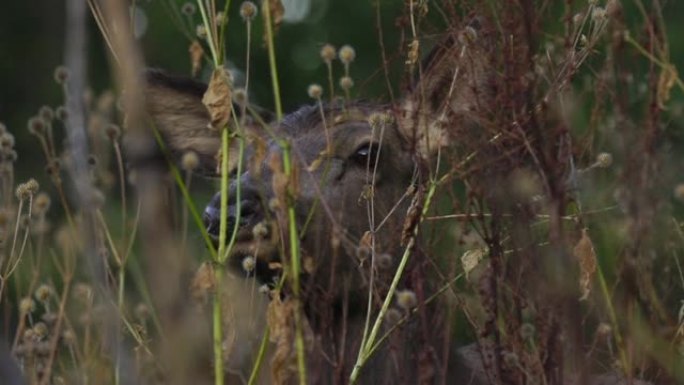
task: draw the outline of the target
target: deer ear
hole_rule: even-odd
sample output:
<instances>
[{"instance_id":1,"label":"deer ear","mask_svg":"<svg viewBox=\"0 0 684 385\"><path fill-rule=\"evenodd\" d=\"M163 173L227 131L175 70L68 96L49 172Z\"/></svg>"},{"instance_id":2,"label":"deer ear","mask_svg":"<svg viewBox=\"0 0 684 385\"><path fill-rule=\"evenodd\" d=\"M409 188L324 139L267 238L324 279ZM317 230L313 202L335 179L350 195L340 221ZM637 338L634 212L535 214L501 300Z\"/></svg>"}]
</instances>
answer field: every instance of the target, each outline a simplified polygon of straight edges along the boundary
<instances>
[{"instance_id":1,"label":"deer ear","mask_svg":"<svg viewBox=\"0 0 684 385\"><path fill-rule=\"evenodd\" d=\"M449 31L424 60L422 74L406 97L402 100L402 111L399 127L402 135L415 145L416 150L421 157L428 158L440 148L451 144L459 132L478 123L491 109L494 97L494 72L491 62L491 33L483 24L482 20L477 19L472 21L463 29Z\"/></svg>"},{"instance_id":2,"label":"deer ear","mask_svg":"<svg viewBox=\"0 0 684 385\"><path fill-rule=\"evenodd\" d=\"M179 163L185 153L192 152L197 153L199 160L199 164L195 171L204 175L213 177L216 173L216 157L220 147L220 137L218 132L209 128L210 116L202 102L202 98L207 88L206 84L187 78L175 77L157 70L147 70L145 74L146 85L145 92L146 110L174 158Z\"/></svg>"}]
</instances>

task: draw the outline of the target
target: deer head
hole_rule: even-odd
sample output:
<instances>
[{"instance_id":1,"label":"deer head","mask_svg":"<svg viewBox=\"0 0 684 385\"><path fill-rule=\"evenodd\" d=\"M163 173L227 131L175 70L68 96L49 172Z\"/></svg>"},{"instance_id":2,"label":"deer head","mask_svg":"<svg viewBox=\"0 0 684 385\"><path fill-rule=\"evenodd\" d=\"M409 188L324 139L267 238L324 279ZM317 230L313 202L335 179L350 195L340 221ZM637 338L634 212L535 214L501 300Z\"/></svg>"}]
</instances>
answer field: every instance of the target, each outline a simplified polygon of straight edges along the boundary
<instances>
[{"instance_id":1,"label":"deer head","mask_svg":"<svg viewBox=\"0 0 684 385\"><path fill-rule=\"evenodd\" d=\"M263 282L270 283L287 263L288 215L285 210L289 199L294 208L294 217L301 247L303 303L312 326L316 332L344 306L348 315L363 314L371 271L375 272L374 291L381 294L386 291L402 248L401 235L413 196L425 180L439 153L455 142L457 136L471 129L490 103L487 50L476 41L481 27L475 23L463 30L450 32L428 57L421 78L397 105L350 103L304 106L264 128L244 116L241 134L248 143L243 170L231 177L228 200L228 233L237 230L236 240L228 260L230 266L242 275L246 257L256 265L250 272ZM220 146L219 134L209 129L210 117L201 100L207 85L153 71L147 78L147 109L171 151L178 159L186 151L198 153L203 175L216 177L216 155ZM204 223L211 237L218 242L221 193L217 193L204 210ZM283 160L284 142L290 152L293 171L290 178L283 179ZM421 258L414 258L412 264L422 265ZM406 287L420 284L405 282Z\"/></svg>"}]
</instances>

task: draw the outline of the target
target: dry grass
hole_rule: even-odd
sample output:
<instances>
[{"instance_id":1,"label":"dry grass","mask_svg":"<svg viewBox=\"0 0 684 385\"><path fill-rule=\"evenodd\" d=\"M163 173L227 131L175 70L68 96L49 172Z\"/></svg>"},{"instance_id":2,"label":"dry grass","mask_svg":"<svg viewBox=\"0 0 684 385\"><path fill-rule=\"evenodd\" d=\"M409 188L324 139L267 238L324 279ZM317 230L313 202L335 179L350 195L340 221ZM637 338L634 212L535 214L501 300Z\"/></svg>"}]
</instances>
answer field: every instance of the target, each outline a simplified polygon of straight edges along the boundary
<instances>
[{"instance_id":1,"label":"dry grass","mask_svg":"<svg viewBox=\"0 0 684 385\"><path fill-rule=\"evenodd\" d=\"M397 23L404 39L398 48L380 44L385 65L377 72L387 79L421 77L426 70L418 58L451 31L483 51L475 57L494 69L485 81L491 90L467 113L449 130L450 145L423 165L422 189L407 200L419 205L406 222L403 244L407 259L416 244L425 258L412 277L433 290L425 294L402 290L398 271L395 286L378 284L368 304L367 326L354 357L361 366L405 324L426 317L428 307L438 308L444 352L431 352L444 359L453 345L476 341L481 362L491 383L562 384L569 372L582 379L590 373L619 372L629 380L644 379L657 384L684 383L684 190L681 98L684 87L671 58L661 2L520 1L459 2L409 2ZM187 190L197 183L196 160L186 156L180 168L145 157L154 141L134 103L118 108L114 91L91 96L73 107L73 76L62 66L55 71L56 84L64 89L65 106L41 109L26 125L45 161L46 182L15 181L16 156L12 132L23 128L0 126L0 293L5 339L28 384L213 383L212 359L209 302L220 292L226 300L215 309L213 326L222 325L217 353L230 381L289 383L312 368L296 360L318 354L299 300L299 278L284 277L276 289L261 286L246 270L245 277L228 276L216 290L216 267L225 251L208 258L200 237L198 209ZM122 85L132 85L137 68L122 58L137 54L137 46L110 31L128 15L111 5L94 12L116 57ZM356 54L343 51L343 80L333 78L333 56L323 56L329 76L319 80L327 92L335 88L348 105L352 97L349 68ZM189 37L199 17L190 6L161 1ZM57 132L73 133L75 118L85 121L87 158L63 143ZM224 49L202 38L192 43L194 71L209 64L209 52ZM223 36L224 28L213 2L208 2L204 36ZM308 269L296 247L283 253L293 259L282 261L286 272ZM124 168L121 127L133 142L129 152L136 169ZM486 35L467 26L474 14L486 21ZM319 85L308 90L326 121ZM436 95L447 102L453 99L447 83ZM289 228L290 245L298 243L294 218ZM283 190L294 176L283 170ZM277 20L280 10L274 5L270 15ZM237 5L228 12L238 21ZM374 201L372 189L363 198ZM245 103L241 114L253 108Z\"/></svg>"}]
</instances>

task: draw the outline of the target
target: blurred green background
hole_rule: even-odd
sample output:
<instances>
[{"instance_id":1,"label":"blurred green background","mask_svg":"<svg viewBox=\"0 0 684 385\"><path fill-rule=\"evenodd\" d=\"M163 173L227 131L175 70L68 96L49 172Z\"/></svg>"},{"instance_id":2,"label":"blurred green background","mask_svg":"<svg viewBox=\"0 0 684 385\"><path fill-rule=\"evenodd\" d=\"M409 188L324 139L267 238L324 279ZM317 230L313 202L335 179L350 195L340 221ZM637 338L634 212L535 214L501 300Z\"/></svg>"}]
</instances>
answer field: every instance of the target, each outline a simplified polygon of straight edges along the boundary
<instances>
[{"instance_id":1,"label":"blurred green background","mask_svg":"<svg viewBox=\"0 0 684 385\"><path fill-rule=\"evenodd\" d=\"M353 96L376 100L389 100L389 92L382 69L379 30L383 35L385 49L391 62L390 77L394 95L408 84L403 68L403 57L398 53L407 43L404 1L380 1L380 25L376 11L377 2L369 0L284 0L285 20L277 33L276 46L283 104L286 112L311 101L306 94L307 86L312 83L327 84L326 69L319 56L320 47L327 42L339 47L348 43L356 49L357 58L351 67L351 74L355 81ZM59 106L63 101L61 90L53 80L53 69L63 63L64 29L64 3L60 1L4 1L0 14L0 122L4 122L17 139L18 165L18 180L44 175L42 155L38 154L36 142L26 131L26 122L42 105ZM139 39L147 66L164 69L177 74L189 74L191 66L188 51L190 41L187 36L195 33L194 27L201 20L198 12L193 16L192 27L187 19L183 30L174 22L168 7L172 3L178 10L186 1L162 0L144 0L136 2ZM252 102L270 109L273 105L266 52L263 44L261 18L254 20L250 89ZM88 13L88 78L95 95L111 86L111 69L106 47L92 18ZM240 74L244 72L246 39L245 24L237 14L241 1L232 1L227 42L228 65L237 70L237 84L241 83ZM673 63L680 68L684 60L684 1L663 1L663 6ZM447 25L439 8L448 2L429 2L431 20L420 30L424 38L434 36ZM642 17L632 0L622 1L628 24L643 26ZM558 9L558 18L547 21L550 31L562 28L560 17L565 1L550 2ZM682 94L674 87L672 108L682 108ZM586 9L586 1L571 2L578 9ZM342 71L340 63L336 62L336 83ZM206 79L206 71L199 76ZM427 44L421 48L427 53Z\"/></svg>"}]
</instances>

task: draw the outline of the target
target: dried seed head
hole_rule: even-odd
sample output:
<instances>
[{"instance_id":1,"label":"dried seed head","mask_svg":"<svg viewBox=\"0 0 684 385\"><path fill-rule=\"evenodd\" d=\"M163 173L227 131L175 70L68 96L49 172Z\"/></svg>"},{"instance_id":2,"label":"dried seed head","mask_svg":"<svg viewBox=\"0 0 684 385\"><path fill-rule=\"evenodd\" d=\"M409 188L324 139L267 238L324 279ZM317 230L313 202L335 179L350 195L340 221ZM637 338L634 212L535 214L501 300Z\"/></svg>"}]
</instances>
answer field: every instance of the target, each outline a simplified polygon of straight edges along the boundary
<instances>
[{"instance_id":1,"label":"dried seed head","mask_svg":"<svg viewBox=\"0 0 684 385\"><path fill-rule=\"evenodd\" d=\"M596 333L598 338L599 337L607 337L611 335L612 333L612 329L610 325L604 322L603 322L598 325Z\"/></svg>"},{"instance_id":2,"label":"dried seed head","mask_svg":"<svg viewBox=\"0 0 684 385\"><path fill-rule=\"evenodd\" d=\"M572 17L573 24L578 25L582 22L584 15L581 13L577 13Z\"/></svg>"},{"instance_id":3,"label":"dried seed head","mask_svg":"<svg viewBox=\"0 0 684 385\"><path fill-rule=\"evenodd\" d=\"M181 168L186 171L192 171L196 169L198 167L199 163L199 158L197 154L193 151L189 151L185 153L184 153L181 160Z\"/></svg>"},{"instance_id":4,"label":"dried seed head","mask_svg":"<svg viewBox=\"0 0 684 385\"><path fill-rule=\"evenodd\" d=\"M219 27L223 26L227 19L223 11L219 11L216 15L216 22Z\"/></svg>"},{"instance_id":5,"label":"dried seed head","mask_svg":"<svg viewBox=\"0 0 684 385\"><path fill-rule=\"evenodd\" d=\"M16 197L20 200L24 200L29 198L31 196L30 195L27 190L25 184L22 184L18 185L15 191L15 193Z\"/></svg>"},{"instance_id":6,"label":"dried seed head","mask_svg":"<svg viewBox=\"0 0 684 385\"><path fill-rule=\"evenodd\" d=\"M36 338L40 340L41 339L42 339L48 335L48 329L46 324L42 322L37 322L33 327L32 329Z\"/></svg>"},{"instance_id":7,"label":"dried seed head","mask_svg":"<svg viewBox=\"0 0 684 385\"><path fill-rule=\"evenodd\" d=\"M606 19L606 11L604 8L600 7L595 7L592 11L591 17L593 22L597 23L602 21Z\"/></svg>"},{"instance_id":8,"label":"dried seed head","mask_svg":"<svg viewBox=\"0 0 684 385\"><path fill-rule=\"evenodd\" d=\"M240 11L240 15L245 21L249 21L253 20L256 15L257 15L258 9L256 5L252 2L250 1L246 1L241 4Z\"/></svg>"},{"instance_id":9,"label":"dried seed head","mask_svg":"<svg viewBox=\"0 0 684 385\"><path fill-rule=\"evenodd\" d=\"M62 341L65 345L70 346L74 345L76 341L76 335L72 329L67 329L63 332L62 337Z\"/></svg>"},{"instance_id":10,"label":"dried seed head","mask_svg":"<svg viewBox=\"0 0 684 385\"><path fill-rule=\"evenodd\" d=\"M25 184L28 191L31 195L35 195L38 191L39 187L39 184L35 179L31 178Z\"/></svg>"},{"instance_id":11,"label":"dried seed head","mask_svg":"<svg viewBox=\"0 0 684 385\"><path fill-rule=\"evenodd\" d=\"M45 284L42 284L36 289L35 294L35 298L40 302L44 303L49 300L52 295L53 292L51 287Z\"/></svg>"},{"instance_id":12,"label":"dried seed head","mask_svg":"<svg viewBox=\"0 0 684 385\"><path fill-rule=\"evenodd\" d=\"M115 124L110 124L106 126L105 131L106 136L112 141L114 141L118 140L121 134L121 130L119 126Z\"/></svg>"},{"instance_id":13,"label":"dried seed head","mask_svg":"<svg viewBox=\"0 0 684 385\"><path fill-rule=\"evenodd\" d=\"M49 106L45 105L46 106L42 106L39 110L39 116L45 120L45 121L50 122L54 120L55 114L53 109Z\"/></svg>"},{"instance_id":14,"label":"dried seed head","mask_svg":"<svg viewBox=\"0 0 684 385\"><path fill-rule=\"evenodd\" d=\"M281 206L279 200L276 198L271 198L268 203L269 210L273 212L276 212L280 207Z\"/></svg>"},{"instance_id":15,"label":"dried seed head","mask_svg":"<svg viewBox=\"0 0 684 385\"><path fill-rule=\"evenodd\" d=\"M30 179L30 180L17 186L15 193L18 199L23 200L28 198L36 193L39 187L38 182L34 179Z\"/></svg>"},{"instance_id":16,"label":"dried seed head","mask_svg":"<svg viewBox=\"0 0 684 385\"><path fill-rule=\"evenodd\" d=\"M29 119L28 124L28 130L32 135L41 136L45 133L47 127L47 123L41 116L36 116Z\"/></svg>"},{"instance_id":17,"label":"dried seed head","mask_svg":"<svg viewBox=\"0 0 684 385\"><path fill-rule=\"evenodd\" d=\"M334 46L330 44L324 44L320 51L320 55L322 59L325 63L329 64L335 59L336 55L336 50Z\"/></svg>"},{"instance_id":18,"label":"dried seed head","mask_svg":"<svg viewBox=\"0 0 684 385\"><path fill-rule=\"evenodd\" d=\"M254 238L258 240L266 238L268 236L269 230L267 224L264 222L258 222L252 229L252 233Z\"/></svg>"},{"instance_id":19,"label":"dried seed head","mask_svg":"<svg viewBox=\"0 0 684 385\"><path fill-rule=\"evenodd\" d=\"M606 168L612 165L613 159L612 155L610 153L604 152L603 153L599 153L596 158L596 166L602 168Z\"/></svg>"},{"instance_id":20,"label":"dried seed head","mask_svg":"<svg viewBox=\"0 0 684 385\"><path fill-rule=\"evenodd\" d=\"M396 291L396 297L397 305L405 311L409 311L414 308L417 304L417 298L415 292L407 289L407 290Z\"/></svg>"},{"instance_id":21,"label":"dried seed head","mask_svg":"<svg viewBox=\"0 0 684 385\"><path fill-rule=\"evenodd\" d=\"M89 303L92 299L92 289L89 284L83 283L79 283L74 286L73 293L73 297L79 301L83 303Z\"/></svg>"},{"instance_id":22,"label":"dried seed head","mask_svg":"<svg viewBox=\"0 0 684 385\"><path fill-rule=\"evenodd\" d=\"M684 202L684 183L681 183L674 187L674 197L679 200L683 202Z\"/></svg>"},{"instance_id":23,"label":"dried seed head","mask_svg":"<svg viewBox=\"0 0 684 385\"><path fill-rule=\"evenodd\" d=\"M354 48L349 45L345 45L340 48L340 49L338 53L338 56L340 60L343 64L348 65L354 61L356 54Z\"/></svg>"},{"instance_id":24,"label":"dried seed head","mask_svg":"<svg viewBox=\"0 0 684 385\"><path fill-rule=\"evenodd\" d=\"M4 149L9 149L14 147L15 143L15 139L13 135L7 132L1 135L0 136L0 146Z\"/></svg>"},{"instance_id":25,"label":"dried seed head","mask_svg":"<svg viewBox=\"0 0 684 385\"><path fill-rule=\"evenodd\" d=\"M310 84L307 91L310 98L318 100L321 98L323 91L322 87L320 85L316 84Z\"/></svg>"},{"instance_id":26,"label":"dried seed head","mask_svg":"<svg viewBox=\"0 0 684 385\"><path fill-rule=\"evenodd\" d=\"M58 106L56 109L55 113L58 120L65 121L68 119L69 115L67 108L64 106Z\"/></svg>"},{"instance_id":27,"label":"dried seed head","mask_svg":"<svg viewBox=\"0 0 684 385\"><path fill-rule=\"evenodd\" d=\"M252 256L246 256L242 261L242 266L243 270L247 273L249 273L253 272L256 266L256 262L254 257Z\"/></svg>"},{"instance_id":28,"label":"dried seed head","mask_svg":"<svg viewBox=\"0 0 684 385\"><path fill-rule=\"evenodd\" d=\"M204 25L197 25L196 28L196 33L197 37L204 39L207 35L207 31Z\"/></svg>"},{"instance_id":29,"label":"dried seed head","mask_svg":"<svg viewBox=\"0 0 684 385\"><path fill-rule=\"evenodd\" d=\"M54 78L57 83L61 85L68 81L70 75L68 69L63 66L59 66L55 69L54 74Z\"/></svg>"},{"instance_id":30,"label":"dried seed head","mask_svg":"<svg viewBox=\"0 0 684 385\"><path fill-rule=\"evenodd\" d=\"M233 101L242 107L247 105L248 99L247 93L245 89L243 88L236 88L233 92Z\"/></svg>"},{"instance_id":31,"label":"dried seed head","mask_svg":"<svg viewBox=\"0 0 684 385\"><path fill-rule=\"evenodd\" d=\"M194 3L190 2L187 2L182 5L181 10L182 13L188 16L190 16L194 15L196 11L196 7Z\"/></svg>"},{"instance_id":32,"label":"dried seed head","mask_svg":"<svg viewBox=\"0 0 684 385\"><path fill-rule=\"evenodd\" d=\"M388 324L388 326L392 326L397 324L402 319L402 315L400 311L395 308L389 308L385 315L385 319Z\"/></svg>"},{"instance_id":33,"label":"dried seed head","mask_svg":"<svg viewBox=\"0 0 684 385\"><path fill-rule=\"evenodd\" d=\"M346 91L347 90L351 89L353 87L354 83L352 78L348 76L345 76L341 78L339 83L341 88Z\"/></svg>"},{"instance_id":34,"label":"dried seed head","mask_svg":"<svg viewBox=\"0 0 684 385\"><path fill-rule=\"evenodd\" d=\"M368 122L371 127L377 129L385 125L389 125L393 123L393 118L390 114L382 112L376 112L371 114L368 118Z\"/></svg>"},{"instance_id":35,"label":"dried seed head","mask_svg":"<svg viewBox=\"0 0 684 385\"><path fill-rule=\"evenodd\" d=\"M31 328L25 330L23 335L22 337L24 341L31 342L35 342L37 339L37 337L34 330Z\"/></svg>"},{"instance_id":36,"label":"dried seed head","mask_svg":"<svg viewBox=\"0 0 684 385\"><path fill-rule=\"evenodd\" d=\"M40 192L34 200L34 206L33 211L38 215L44 214L48 210L50 206L51 200L48 194L44 192Z\"/></svg>"},{"instance_id":37,"label":"dried seed head","mask_svg":"<svg viewBox=\"0 0 684 385\"><path fill-rule=\"evenodd\" d=\"M20 314L24 315L32 313L35 309L35 303L32 298L28 297L23 297L20 302L19 305Z\"/></svg>"},{"instance_id":38,"label":"dried seed head","mask_svg":"<svg viewBox=\"0 0 684 385\"><path fill-rule=\"evenodd\" d=\"M477 40L478 36L476 29L471 26L466 26L463 32L464 37L467 39L467 42L471 43Z\"/></svg>"}]
</instances>

